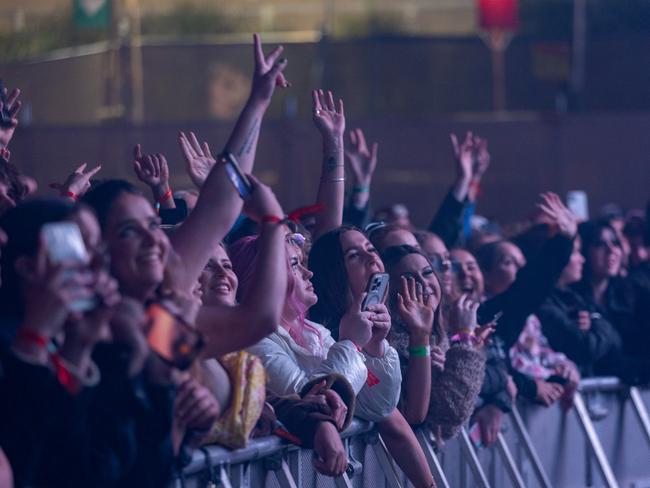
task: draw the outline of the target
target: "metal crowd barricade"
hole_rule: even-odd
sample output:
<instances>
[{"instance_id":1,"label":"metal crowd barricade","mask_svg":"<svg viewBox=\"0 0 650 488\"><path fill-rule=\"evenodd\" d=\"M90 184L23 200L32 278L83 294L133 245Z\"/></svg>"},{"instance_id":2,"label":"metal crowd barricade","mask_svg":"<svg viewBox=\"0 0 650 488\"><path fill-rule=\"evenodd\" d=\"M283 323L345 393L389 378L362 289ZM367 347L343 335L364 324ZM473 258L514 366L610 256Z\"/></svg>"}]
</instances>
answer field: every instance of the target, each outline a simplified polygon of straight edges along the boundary
<instances>
[{"instance_id":1,"label":"metal crowd barricade","mask_svg":"<svg viewBox=\"0 0 650 488\"><path fill-rule=\"evenodd\" d=\"M439 488L478 488L623 487L650 488L650 419L647 409L650 404L650 391L622 385L616 378L595 378L582 380L572 412L563 412L559 406L546 408L521 401L508 416L504 416L504 427L495 447L476 450L466 428L456 438L449 441L439 451L431 433L425 427L415 431ZM216 446L209 446L194 453L192 461L174 484L174 488L217 487L291 488L295 487L378 488L398 488L411 486L394 463L373 424L355 419L350 428L342 434L348 454L349 464L347 472L338 478L325 477L315 471L312 464L313 451L290 445L276 437L253 439L245 449L232 451Z\"/></svg>"}]
</instances>

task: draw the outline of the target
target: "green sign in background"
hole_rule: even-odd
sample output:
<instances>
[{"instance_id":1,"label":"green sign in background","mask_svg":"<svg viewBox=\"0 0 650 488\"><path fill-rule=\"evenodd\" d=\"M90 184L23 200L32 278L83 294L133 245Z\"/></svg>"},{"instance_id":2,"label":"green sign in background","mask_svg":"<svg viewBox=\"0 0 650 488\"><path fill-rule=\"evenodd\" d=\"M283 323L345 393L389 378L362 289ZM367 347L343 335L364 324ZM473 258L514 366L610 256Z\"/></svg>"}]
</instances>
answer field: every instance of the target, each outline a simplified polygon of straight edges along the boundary
<instances>
[{"instance_id":1,"label":"green sign in background","mask_svg":"<svg viewBox=\"0 0 650 488\"><path fill-rule=\"evenodd\" d=\"M74 5L73 9L74 15L74 25L81 28L105 28L109 26L111 12L110 8L111 4L111 0L74 0Z\"/></svg>"}]
</instances>

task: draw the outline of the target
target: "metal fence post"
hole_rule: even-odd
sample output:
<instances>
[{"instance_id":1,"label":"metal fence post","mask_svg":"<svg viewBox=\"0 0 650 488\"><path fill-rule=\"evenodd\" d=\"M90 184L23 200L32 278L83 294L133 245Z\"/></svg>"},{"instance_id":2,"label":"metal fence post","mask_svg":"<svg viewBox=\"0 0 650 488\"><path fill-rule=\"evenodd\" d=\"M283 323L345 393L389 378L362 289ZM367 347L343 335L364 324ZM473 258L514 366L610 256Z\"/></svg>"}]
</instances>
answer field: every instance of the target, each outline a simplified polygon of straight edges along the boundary
<instances>
[{"instance_id":1,"label":"metal fence post","mask_svg":"<svg viewBox=\"0 0 650 488\"><path fill-rule=\"evenodd\" d=\"M520 440L521 441L527 456L531 462L536 476L539 483L542 488L551 488L551 483L545 471L530 437L516 404L513 401L510 417Z\"/></svg>"},{"instance_id":2,"label":"metal fence post","mask_svg":"<svg viewBox=\"0 0 650 488\"><path fill-rule=\"evenodd\" d=\"M503 458L507 471L514 485L518 488L526 488L526 487L515 461L502 433L500 431L497 435L497 446L500 453Z\"/></svg>"},{"instance_id":3,"label":"metal fence post","mask_svg":"<svg viewBox=\"0 0 650 488\"><path fill-rule=\"evenodd\" d=\"M591 420L582 396L580 392L575 392L574 405L576 414L580 425L586 438L588 446L594 455L599 469L603 477L608 488L620 488L609 463L606 457L598 436Z\"/></svg>"},{"instance_id":4,"label":"metal fence post","mask_svg":"<svg viewBox=\"0 0 650 488\"><path fill-rule=\"evenodd\" d=\"M466 460L470 466L477 484L481 488L491 488L489 483L480 463L473 446L466 428L463 427L460 434L461 445L462 445Z\"/></svg>"},{"instance_id":5,"label":"metal fence post","mask_svg":"<svg viewBox=\"0 0 650 488\"><path fill-rule=\"evenodd\" d=\"M428 463L436 482L436 485L441 488L450 488L450 487L443 470L434 450L431 440L431 432L424 428L416 430L416 435L423 450Z\"/></svg>"},{"instance_id":6,"label":"metal fence post","mask_svg":"<svg viewBox=\"0 0 650 488\"><path fill-rule=\"evenodd\" d=\"M649 415L640 393L637 387L629 387L629 395L632 402L633 408L641 424L641 426L645 434L646 440L648 443L648 447L650 447L650 419Z\"/></svg>"}]
</instances>

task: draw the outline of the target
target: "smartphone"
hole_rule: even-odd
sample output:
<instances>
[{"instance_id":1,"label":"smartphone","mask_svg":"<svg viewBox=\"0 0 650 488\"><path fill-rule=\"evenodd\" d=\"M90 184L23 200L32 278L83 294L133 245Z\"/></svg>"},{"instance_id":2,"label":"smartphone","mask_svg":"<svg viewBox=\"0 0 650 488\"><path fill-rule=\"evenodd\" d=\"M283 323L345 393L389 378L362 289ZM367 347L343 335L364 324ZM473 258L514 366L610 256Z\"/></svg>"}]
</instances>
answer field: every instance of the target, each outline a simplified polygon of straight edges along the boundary
<instances>
[{"instance_id":1,"label":"smartphone","mask_svg":"<svg viewBox=\"0 0 650 488\"><path fill-rule=\"evenodd\" d=\"M361 311L367 311L369 307L383 302L387 292L389 283L389 275L386 273L375 273L370 278L366 290L367 294L363 301Z\"/></svg>"},{"instance_id":2,"label":"smartphone","mask_svg":"<svg viewBox=\"0 0 650 488\"><path fill-rule=\"evenodd\" d=\"M50 260L54 263L76 263L85 265L89 264L89 258L79 227L74 222L58 222L44 224L41 230L41 237L43 241ZM75 300L71 305L71 309L75 311L86 311L94 309L98 304L97 298ZM75 274L75 270L70 269L64 273Z\"/></svg>"},{"instance_id":3,"label":"smartphone","mask_svg":"<svg viewBox=\"0 0 650 488\"><path fill-rule=\"evenodd\" d=\"M147 308L147 324L145 328L145 334L150 348L165 362L180 370L187 370L203 349L204 342L200 333L181 320L160 303L154 303Z\"/></svg>"},{"instance_id":4,"label":"smartphone","mask_svg":"<svg viewBox=\"0 0 650 488\"><path fill-rule=\"evenodd\" d=\"M225 162L226 171L231 182L242 199L246 199L251 195L252 187L247 177L242 172L233 154L229 152L223 152L220 156Z\"/></svg>"},{"instance_id":5,"label":"smartphone","mask_svg":"<svg viewBox=\"0 0 650 488\"><path fill-rule=\"evenodd\" d=\"M589 220L588 198L586 192L581 190L576 190L572 191L569 191L566 196L566 204L569 209L576 217L580 221L585 221Z\"/></svg>"}]
</instances>

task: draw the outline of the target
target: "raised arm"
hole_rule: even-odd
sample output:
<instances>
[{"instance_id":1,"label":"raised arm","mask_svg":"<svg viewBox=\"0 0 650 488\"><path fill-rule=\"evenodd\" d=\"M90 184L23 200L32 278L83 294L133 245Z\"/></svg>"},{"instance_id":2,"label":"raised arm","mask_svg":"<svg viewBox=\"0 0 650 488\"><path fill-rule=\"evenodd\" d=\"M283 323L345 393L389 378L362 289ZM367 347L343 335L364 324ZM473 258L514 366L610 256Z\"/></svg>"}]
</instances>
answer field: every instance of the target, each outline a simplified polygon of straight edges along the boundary
<instances>
[{"instance_id":1,"label":"raised arm","mask_svg":"<svg viewBox=\"0 0 650 488\"><path fill-rule=\"evenodd\" d=\"M332 92L328 91L326 95L322 90L313 90L312 94L313 100L313 121L321 134L323 143L323 163L317 197L317 202L325 205L324 212L317 214L315 227L313 235L314 239L342 224L345 186L343 135L345 128L345 120L343 102L340 98L336 107Z\"/></svg>"},{"instance_id":2,"label":"raised arm","mask_svg":"<svg viewBox=\"0 0 650 488\"><path fill-rule=\"evenodd\" d=\"M260 35L254 34L254 55L255 65L252 84L251 93L225 146L225 150L235 155L243 172L248 173L252 172L253 165L262 119L271 101L276 85L285 88L289 86L282 72L287 64L287 59L278 59L283 50L283 46L278 46L266 58L263 53Z\"/></svg>"},{"instance_id":3,"label":"raised arm","mask_svg":"<svg viewBox=\"0 0 650 488\"><path fill-rule=\"evenodd\" d=\"M455 245L461 229L463 212L470 187L472 176L472 170L474 162L474 141L472 133L468 132L464 141L460 145L455 134L450 135L457 172L456 180L434 216L428 230L440 236L449 249Z\"/></svg>"},{"instance_id":4,"label":"raised arm","mask_svg":"<svg viewBox=\"0 0 650 488\"><path fill-rule=\"evenodd\" d=\"M368 148L364 133L359 127L349 132L351 148L345 151L353 178L352 197L352 205L357 209L362 209L367 206L369 199L371 182L377 165L378 143L373 142L371 149Z\"/></svg>"},{"instance_id":5,"label":"raised arm","mask_svg":"<svg viewBox=\"0 0 650 488\"><path fill-rule=\"evenodd\" d=\"M242 208L242 201L228 178L223 164L219 161L212 168L203 185L195 209L170 239L175 249L185 264L185 273L179 285L188 290L197 279L215 248L231 228ZM281 72L286 65L286 60L275 63L282 49L278 47L267 59L263 57L259 36L255 35L255 67L251 95L242 112L224 149L235 154L244 173L252 172L253 163L260 122L268 106L277 83L287 85ZM210 148L198 144L195 137L191 139L189 149L187 139L181 135L179 141L184 154L190 149L199 157L205 157Z\"/></svg>"},{"instance_id":6,"label":"raised arm","mask_svg":"<svg viewBox=\"0 0 650 488\"><path fill-rule=\"evenodd\" d=\"M18 123L17 116L23 103L18 99L20 95L20 90L16 88L12 90L10 94L7 94L7 89L3 87L4 94L7 98L7 107L4 107L4 103L0 102L0 110L7 109L11 119L9 125L5 127L0 126L0 149L6 148L9 144L13 136Z\"/></svg>"},{"instance_id":7,"label":"raised arm","mask_svg":"<svg viewBox=\"0 0 650 488\"><path fill-rule=\"evenodd\" d=\"M155 201L163 208L171 209L175 207L172 190L169 185L169 171L166 158L161 153L153 154L143 154L141 145L137 144L134 149L134 156L133 165L134 171L139 180L148 186L151 190Z\"/></svg>"},{"instance_id":8,"label":"raised arm","mask_svg":"<svg viewBox=\"0 0 650 488\"><path fill-rule=\"evenodd\" d=\"M251 286L239 305L232 307L216 306L202 307L199 312L196 323L206 338L206 347L203 356L218 358L223 354L245 348L255 343L276 330L283 310L287 284L287 266L285 246L286 228L278 223L262 220L264 216L282 216L283 212L271 190L253 177L249 177L254 188L246 207L247 213L261 223L256 264Z\"/></svg>"}]
</instances>

